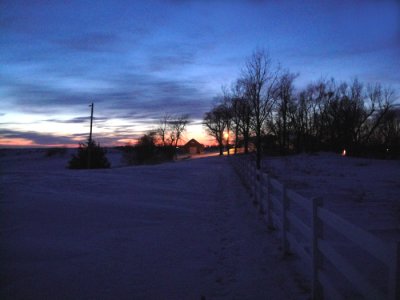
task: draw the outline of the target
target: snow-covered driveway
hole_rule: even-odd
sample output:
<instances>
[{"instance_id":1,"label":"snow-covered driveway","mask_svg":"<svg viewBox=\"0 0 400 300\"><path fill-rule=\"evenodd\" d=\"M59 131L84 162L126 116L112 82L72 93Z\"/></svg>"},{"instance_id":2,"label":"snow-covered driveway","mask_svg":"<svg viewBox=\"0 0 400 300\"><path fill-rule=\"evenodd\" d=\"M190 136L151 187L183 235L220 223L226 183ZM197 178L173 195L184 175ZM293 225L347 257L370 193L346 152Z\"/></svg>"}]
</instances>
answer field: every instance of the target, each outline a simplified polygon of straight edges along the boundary
<instances>
[{"instance_id":1,"label":"snow-covered driveway","mask_svg":"<svg viewBox=\"0 0 400 300\"><path fill-rule=\"evenodd\" d=\"M291 270L291 262L283 260L279 253L277 241L266 230L248 198L247 194L226 158L212 157L153 166L131 167L106 170L76 171L58 168L59 162L51 162L40 157L28 164L1 158L0 221L0 261L0 299L202 299L307 299L307 293L302 293Z\"/></svg>"}]
</instances>

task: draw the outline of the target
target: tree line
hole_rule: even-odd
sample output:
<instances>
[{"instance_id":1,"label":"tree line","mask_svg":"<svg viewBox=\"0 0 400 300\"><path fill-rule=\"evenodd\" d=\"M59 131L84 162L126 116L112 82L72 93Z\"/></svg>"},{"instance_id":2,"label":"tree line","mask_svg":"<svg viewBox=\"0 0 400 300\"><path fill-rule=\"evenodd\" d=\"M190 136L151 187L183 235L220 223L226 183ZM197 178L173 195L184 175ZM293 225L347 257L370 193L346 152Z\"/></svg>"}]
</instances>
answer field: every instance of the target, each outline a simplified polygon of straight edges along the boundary
<instances>
[{"instance_id":1,"label":"tree line","mask_svg":"<svg viewBox=\"0 0 400 300\"><path fill-rule=\"evenodd\" d=\"M215 138L222 156L224 146L229 144L229 134L233 135L233 147L236 154L238 147L244 147L244 152L248 153L250 143L256 148L257 165L259 169L262 152L282 154L321 151L346 151L349 155L359 156L400 157L400 108L396 108L395 102L396 98L395 92L392 88L384 87L380 84L364 84L356 79L350 82L338 82L333 79L322 79L301 89L296 89L294 83L298 75L275 64L265 51L257 50L248 58L238 79L229 88L223 88L222 94L211 110L204 115L203 124L208 134Z\"/></svg>"},{"instance_id":2,"label":"tree line","mask_svg":"<svg viewBox=\"0 0 400 300\"><path fill-rule=\"evenodd\" d=\"M178 145L182 141L185 130L190 121L189 119L189 115L185 114L178 115L165 114L159 119L155 128L149 131L142 136L138 138L136 145L127 145L123 147L119 147L124 152L124 160L129 164L150 164L163 162L172 160L176 157Z\"/></svg>"},{"instance_id":3,"label":"tree line","mask_svg":"<svg viewBox=\"0 0 400 300\"><path fill-rule=\"evenodd\" d=\"M176 156L179 143L183 139L183 134L189 122L189 116L186 114L179 115L165 114L158 122L157 127L153 130L147 132L138 138L135 145L128 144L124 146L115 147L123 152L123 160L130 165L137 164L151 164L164 162L173 160ZM109 168L111 165L106 156L107 150L94 141L90 139L86 142L79 143L79 147L77 153L73 155L69 163L68 167L72 169L86 169ZM54 149L50 152L48 152L48 156L54 155L55 151Z\"/></svg>"}]
</instances>

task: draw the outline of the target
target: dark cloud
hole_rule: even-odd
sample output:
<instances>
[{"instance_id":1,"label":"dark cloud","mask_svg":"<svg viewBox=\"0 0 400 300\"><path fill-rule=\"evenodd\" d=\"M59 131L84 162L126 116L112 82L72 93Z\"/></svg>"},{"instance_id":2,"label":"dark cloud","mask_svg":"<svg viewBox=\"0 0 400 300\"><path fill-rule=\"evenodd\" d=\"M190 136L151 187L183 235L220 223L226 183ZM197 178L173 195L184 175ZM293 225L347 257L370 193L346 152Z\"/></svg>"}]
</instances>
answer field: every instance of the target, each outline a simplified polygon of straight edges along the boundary
<instances>
[{"instance_id":1,"label":"dark cloud","mask_svg":"<svg viewBox=\"0 0 400 300\"><path fill-rule=\"evenodd\" d=\"M46 122L62 123L69 124L75 124L88 123L90 119L90 116L86 116L82 117L77 117L70 119L65 120L57 119L48 119L42 121ZM104 117L93 117L94 121L98 123L99 122L104 122L108 120L110 118Z\"/></svg>"},{"instance_id":2,"label":"dark cloud","mask_svg":"<svg viewBox=\"0 0 400 300\"><path fill-rule=\"evenodd\" d=\"M107 108L108 112L116 111L120 114L124 113L150 115L154 116L163 114L164 112L175 113L187 113L194 116L202 115L209 102L209 95L206 90L200 89L202 82L189 80L183 80L160 78L149 74L127 73L122 72L108 77L109 88L97 90L91 92L70 88L61 88L49 83L45 84L33 81L25 82L20 80L6 79L6 96L13 100L13 104L16 110L33 113L52 113L75 109L87 106L90 101L95 101L95 110ZM83 122L82 118L66 122Z\"/></svg>"},{"instance_id":3,"label":"dark cloud","mask_svg":"<svg viewBox=\"0 0 400 300\"><path fill-rule=\"evenodd\" d=\"M187 52L185 53L181 53L173 55L156 55L149 58L148 67L150 72L151 71L162 71L176 68L177 67L181 67L186 65L193 64L195 60L195 57L193 53Z\"/></svg>"},{"instance_id":4,"label":"dark cloud","mask_svg":"<svg viewBox=\"0 0 400 300\"><path fill-rule=\"evenodd\" d=\"M67 144L74 144L77 142L72 139L72 136L61 136L57 135L46 134L30 131L25 132L21 131L11 130L0 129L0 138L9 139L26 139L31 141L35 144L44 145Z\"/></svg>"},{"instance_id":5,"label":"dark cloud","mask_svg":"<svg viewBox=\"0 0 400 300\"><path fill-rule=\"evenodd\" d=\"M14 130L0 129L0 139L25 139L31 141L35 145L49 146L54 145L78 145L79 143L76 139L83 141L87 140L89 134L82 133L76 134L72 134L68 136L62 136L50 134L46 134L37 132L29 131L22 131ZM109 145L115 144L116 141L123 139L136 139L143 134L142 130L131 128L118 128L113 133L97 132L94 133L94 140L102 144Z\"/></svg>"},{"instance_id":6,"label":"dark cloud","mask_svg":"<svg viewBox=\"0 0 400 300\"><path fill-rule=\"evenodd\" d=\"M140 119L153 118L158 118L165 113L182 114L188 114L195 118L201 117L209 105L209 97L206 91L201 90L196 82L161 79L151 76L142 76L135 74L121 75L117 78L110 79L114 87L103 91L97 91L92 93L58 88L48 85L42 85L38 83L22 83L18 81L8 82L7 96L15 99L13 105L16 110L25 112L47 114L52 115L67 110L81 111L93 100L95 104L95 113L99 121L104 121L109 117L133 116ZM68 120L50 118L56 122L73 123L82 123L86 121L86 117L79 117Z\"/></svg>"},{"instance_id":7,"label":"dark cloud","mask_svg":"<svg viewBox=\"0 0 400 300\"><path fill-rule=\"evenodd\" d=\"M10 95L14 97L15 99L16 108L21 111L35 113L53 113L61 110L66 106L72 106L85 105L92 96L88 93L84 93L75 91L59 89L54 87L31 84L24 84L18 83L9 87L11 91Z\"/></svg>"},{"instance_id":8,"label":"dark cloud","mask_svg":"<svg viewBox=\"0 0 400 300\"><path fill-rule=\"evenodd\" d=\"M58 44L69 49L86 52L98 52L115 50L115 46L119 40L119 38L116 34L100 32L95 33L91 33L81 34L80 36L58 40L55 42Z\"/></svg>"},{"instance_id":9,"label":"dark cloud","mask_svg":"<svg viewBox=\"0 0 400 300\"><path fill-rule=\"evenodd\" d=\"M385 51L394 51L398 54L400 54L400 38L395 37L397 38L387 39L379 43L355 44L346 45L342 45L339 47L333 48L326 44L326 47L312 48L313 49L290 48L283 50L287 55L294 56L298 59L339 59L354 56L366 55L371 54L377 54L381 53Z\"/></svg>"}]
</instances>

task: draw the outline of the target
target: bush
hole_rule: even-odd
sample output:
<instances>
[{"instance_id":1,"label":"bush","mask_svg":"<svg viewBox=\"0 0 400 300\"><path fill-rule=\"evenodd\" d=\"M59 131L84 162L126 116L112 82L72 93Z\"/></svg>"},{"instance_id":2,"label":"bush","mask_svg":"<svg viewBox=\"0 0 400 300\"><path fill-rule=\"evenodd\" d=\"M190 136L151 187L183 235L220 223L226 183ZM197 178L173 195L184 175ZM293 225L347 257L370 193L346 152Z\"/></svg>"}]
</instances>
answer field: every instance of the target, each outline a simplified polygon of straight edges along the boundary
<instances>
[{"instance_id":1,"label":"bush","mask_svg":"<svg viewBox=\"0 0 400 300\"><path fill-rule=\"evenodd\" d=\"M157 157L159 161L173 161L176 156L176 147L172 146L159 146L161 147L157 147Z\"/></svg>"},{"instance_id":2,"label":"bush","mask_svg":"<svg viewBox=\"0 0 400 300\"><path fill-rule=\"evenodd\" d=\"M145 134L140 138L135 146L127 145L120 148L123 152L123 158L128 165L139 164L154 164L163 162L167 161L171 161L175 158L176 154L176 148L172 146L156 146L153 134Z\"/></svg>"},{"instance_id":3,"label":"bush","mask_svg":"<svg viewBox=\"0 0 400 300\"><path fill-rule=\"evenodd\" d=\"M100 147L100 144L96 144L96 142L92 140L92 141L85 143L80 143L77 154L74 154L69 162L69 169L91 169L106 168L110 168L110 164L106 156L106 150ZM90 163L89 160L89 153L90 155Z\"/></svg>"},{"instance_id":4,"label":"bush","mask_svg":"<svg viewBox=\"0 0 400 300\"><path fill-rule=\"evenodd\" d=\"M135 147L131 145L127 145L125 146L117 148L121 151L122 151L122 159L129 165L137 164L136 163L136 156Z\"/></svg>"},{"instance_id":5,"label":"bush","mask_svg":"<svg viewBox=\"0 0 400 300\"><path fill-rule=\"evenodd\" d=\"M135 148L136 158L137 163L141 164L154 162L154 160L156 152L156 147L154 139L154 136L150 134L146 134L140 138L137 145L133 148Z\"/></svg>"}]
</instances>

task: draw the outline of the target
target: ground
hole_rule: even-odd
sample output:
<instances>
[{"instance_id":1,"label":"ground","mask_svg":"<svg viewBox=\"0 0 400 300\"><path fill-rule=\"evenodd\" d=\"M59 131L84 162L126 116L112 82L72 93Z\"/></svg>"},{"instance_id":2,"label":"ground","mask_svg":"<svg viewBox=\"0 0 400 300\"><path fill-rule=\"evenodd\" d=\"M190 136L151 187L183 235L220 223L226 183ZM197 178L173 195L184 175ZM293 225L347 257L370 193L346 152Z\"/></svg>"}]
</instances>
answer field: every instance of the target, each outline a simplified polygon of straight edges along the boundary
<instances>
[{"instance_id":1,"label":"ground","mask_svg":"<svg viewBox=\"0 0 400 300\"><path fill-rule=\"evenodd\" d=\"M333 153L316 153L314 154L303 154L284 157L265 157L263 161L263 170L287 185L291 189L308 198L317 197L322 197L325 206L347 220L385 240L400 240L400 160L382 160L362 158L346 157Z\"/></svg>"},{"instance_id":2,"label":"ground","mask_svg":"<svg viewBox=\"0 0 400 300\"><path fill-rule=\"evenodd\" d=\"M309 292L292 270L292 261L282 258L279 249L279 242L274 235L266 230L227 158L211 157L152 166L128 167L116 163L117 168L105 170L69 170L65 168L67 157L45 157L43 151L2 152L0 159L1 182L0 199L0 299L202 299L308 299ZM114 155L112 161L118 162Z\"/></svg>"}]
</instances>

